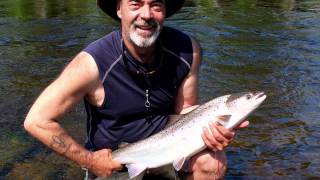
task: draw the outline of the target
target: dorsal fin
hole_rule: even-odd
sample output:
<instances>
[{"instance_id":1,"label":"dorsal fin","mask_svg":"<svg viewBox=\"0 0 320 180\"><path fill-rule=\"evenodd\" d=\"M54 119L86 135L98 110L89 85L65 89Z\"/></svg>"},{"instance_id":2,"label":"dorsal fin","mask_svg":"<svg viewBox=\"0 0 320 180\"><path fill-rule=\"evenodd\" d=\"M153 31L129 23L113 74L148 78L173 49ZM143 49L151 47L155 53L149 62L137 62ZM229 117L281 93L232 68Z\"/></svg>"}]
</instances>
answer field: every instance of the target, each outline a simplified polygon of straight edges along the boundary
<instances>
[{"instance_id":1,"label":"dorsal fin","mask_svg":"<svg viewBox=\"0 0 320 180\"><path fill-rule=\"evenodd\" d=\"M182 110L180 113L180 114L184 114L182 115L187 114L199 107L201 105L194 105L192 106L191 106Z\"/></svg>"},{"instance_id":2,"label":"dorsal fin","mask_svg":"<svg viewBox=\"0 0 320 180\"><path fill-rule=\"evenodd\" d=\"M195 106L191 106L182 110L180 113L181 114L173 115L169 115L168 120L166 127L168 127L175 123L176 122L180 119L187 114L191 112L200 106L201 105L193 105Z\"/></svg>"},{"instance_id":3,"label":"dorsal fin","mask_svg":"<svg viewBox=\"0 0 320 180\"><path fill-rule=\"evenodd\" d=\"M180 114L178 115L170 115L168 116L168 120L166 126L167 127L171 126L173 124L183 117L185 115Z\"/></svg>"}]
</instances>

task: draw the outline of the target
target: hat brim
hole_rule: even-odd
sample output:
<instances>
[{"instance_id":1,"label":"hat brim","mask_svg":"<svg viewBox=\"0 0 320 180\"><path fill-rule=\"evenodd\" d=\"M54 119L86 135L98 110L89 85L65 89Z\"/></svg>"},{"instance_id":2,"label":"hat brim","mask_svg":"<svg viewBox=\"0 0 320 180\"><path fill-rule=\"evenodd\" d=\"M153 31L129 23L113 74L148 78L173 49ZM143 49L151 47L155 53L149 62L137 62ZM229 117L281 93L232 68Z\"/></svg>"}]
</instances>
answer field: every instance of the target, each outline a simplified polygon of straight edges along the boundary
<instances>
[{"instance_id":1,"label":"hat brim","mask_svg":"<svg viewBox=\"0 0 320 180\"><path fill-rule=\"evenodd\" d=\"M97 0L97 3L100 8L107 14L114 19L118 21L120 21L119 17L117 15L117 0ZM165 0L166 8L166 18L171 16L181 9L182 5L183 7L184 0Z\"/></svg>"}]
</instances>

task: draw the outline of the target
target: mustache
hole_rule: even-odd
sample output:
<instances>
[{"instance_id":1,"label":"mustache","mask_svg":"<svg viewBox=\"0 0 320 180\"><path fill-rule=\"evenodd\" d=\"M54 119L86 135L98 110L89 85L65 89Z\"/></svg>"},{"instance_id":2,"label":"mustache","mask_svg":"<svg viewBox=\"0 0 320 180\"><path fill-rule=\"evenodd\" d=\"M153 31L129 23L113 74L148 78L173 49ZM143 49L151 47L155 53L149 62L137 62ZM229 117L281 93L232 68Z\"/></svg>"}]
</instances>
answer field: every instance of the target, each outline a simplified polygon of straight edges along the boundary
<instances>
[{"instance_id":1,"label":"mustache","mask_svg":"<svg viewBox=\"0 0 320 180\"><path fill-rule=\"evenodd\" d=\"M145 21L146 20L134 21L133 23L134 27L141 26L150 26L154 28L160 26L160 23L153 19L152 19Z\"/></svg>"}]
</instances>

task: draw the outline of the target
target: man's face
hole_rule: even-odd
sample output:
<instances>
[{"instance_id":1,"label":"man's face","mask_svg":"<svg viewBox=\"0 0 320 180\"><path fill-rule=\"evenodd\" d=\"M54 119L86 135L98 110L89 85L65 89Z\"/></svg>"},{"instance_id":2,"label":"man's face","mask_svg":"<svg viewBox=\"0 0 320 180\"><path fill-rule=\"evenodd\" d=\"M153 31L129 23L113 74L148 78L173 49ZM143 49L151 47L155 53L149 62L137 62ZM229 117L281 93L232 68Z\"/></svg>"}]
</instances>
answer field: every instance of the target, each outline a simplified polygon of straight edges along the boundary
<instances>
[{"instance_id":1,"label":"man's face","mask_svg":"<svg viewBox=\"0 0 320 180\"><path fill-rule=\"evenodd\" d=\"M164 0L120 0L117 13L121 20L122 28L124 35L128 40L134 44L139 47L147 47L151 46L155 42L159 35L161 31L165 17L165 7Z\"/></svg>"}]
</instances>

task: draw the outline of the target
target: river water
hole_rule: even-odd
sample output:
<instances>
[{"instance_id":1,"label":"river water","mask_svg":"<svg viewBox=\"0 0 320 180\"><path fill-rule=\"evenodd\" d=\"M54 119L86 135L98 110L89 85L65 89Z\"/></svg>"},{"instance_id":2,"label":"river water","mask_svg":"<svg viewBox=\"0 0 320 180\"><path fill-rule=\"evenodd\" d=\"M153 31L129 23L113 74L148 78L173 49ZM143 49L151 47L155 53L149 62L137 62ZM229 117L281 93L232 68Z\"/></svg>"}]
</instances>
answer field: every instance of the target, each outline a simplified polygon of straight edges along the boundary
<instances>
[{"instance_id":1,"label":"river water","mask_svg":"<svg viewBox=\"0 0 320 180\"><path fill-rule=\"evenodd\" d=\"M320 1L316 0L187 0L183 9L177 14L167 20L166 25L180 29L197 39L201 44L203 51L203 58L200 76L200 97L202 102L221 95L250 90L264 90L268 96L264 104L248 118L251 122L250 127L239 131L234 142L226 149L229 165L225 179L320 179L320 173L320 6ZM0 0L0 151L0 179L81 179L83 174L77 166L58 156L31 137L23 129L24 118L32 103L38 95L59 73L70 60L89 43L116 29L118 24L98 10L93 0ZM62 120L63 127L80 143L85 141L85 114L81 103Z\"/></svg>"}]
</instances>

